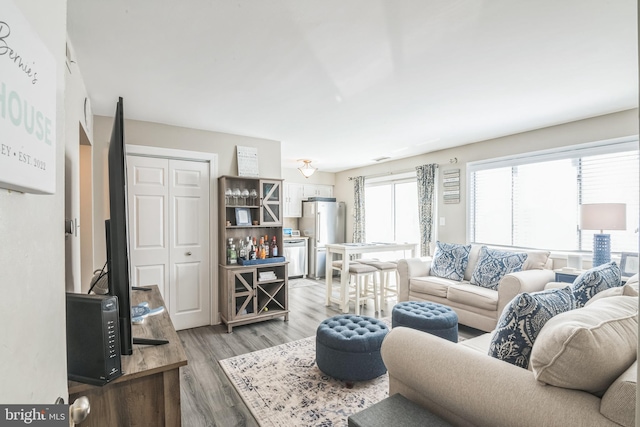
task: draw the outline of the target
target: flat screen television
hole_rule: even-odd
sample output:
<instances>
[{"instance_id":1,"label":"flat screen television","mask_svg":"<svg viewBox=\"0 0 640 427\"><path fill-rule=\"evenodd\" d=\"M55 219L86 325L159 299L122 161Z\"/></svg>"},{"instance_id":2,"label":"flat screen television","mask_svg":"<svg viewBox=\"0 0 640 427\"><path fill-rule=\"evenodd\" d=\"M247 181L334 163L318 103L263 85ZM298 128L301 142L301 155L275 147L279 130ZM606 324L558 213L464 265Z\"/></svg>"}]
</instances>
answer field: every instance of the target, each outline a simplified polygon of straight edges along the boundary
<instances>
[{"instance_id":1,"label":"flat screen television","mask_svg":"<svg viewBox=\"0 0 640 427\"><path fill-rule=\"evenodd\" d=\"M146 288L132 288L129 281L130 275L128 245L128 227L126 157L126 148L124 134L124 123L123 100L121 96L117 104L113 127L108 154L108 179L109 185L110 219L105 220L109 294L118 297L121 350L121 355L131 355L133 351L133 344L157 345L168 343L164 340L132 338L131 313L131 290L150 290Z\"/></svg>"}]
</instances>

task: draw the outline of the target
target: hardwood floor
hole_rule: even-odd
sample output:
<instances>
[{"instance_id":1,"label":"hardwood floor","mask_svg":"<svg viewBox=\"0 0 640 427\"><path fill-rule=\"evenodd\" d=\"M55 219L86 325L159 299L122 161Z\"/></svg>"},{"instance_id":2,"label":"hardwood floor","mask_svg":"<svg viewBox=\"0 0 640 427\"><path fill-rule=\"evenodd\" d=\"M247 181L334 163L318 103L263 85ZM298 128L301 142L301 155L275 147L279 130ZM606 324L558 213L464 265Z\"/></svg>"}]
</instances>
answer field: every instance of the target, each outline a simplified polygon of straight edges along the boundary
<instances>
[{"instance_id":1,"label":"hardwood floor","mask_svg":"<svg viewBox=\"0 0 640 427\"><path fill-rule=\"evenodd\" d=\"M259 426L235 390L218 364L219 360L275 346L314 335L318 324L325 319L341 313L336 306L325 307L325 287L323 282L301 279L290 281L289 298L290 317L287 322L279 318L255 324L235 327L232 334L228 334L224 325L209 326L180 331L178 333L187 354L188 365L181 368L181 388L182 422L183 426L193 427L216 426L224 427L237 426ZM395 300L389 300L382 308L381 313L375 315L372 300L360 313L372 317L390 317ZM465 337L476 336L480 331L461 327L460 334Z\"/></svg>"}]
</instances>

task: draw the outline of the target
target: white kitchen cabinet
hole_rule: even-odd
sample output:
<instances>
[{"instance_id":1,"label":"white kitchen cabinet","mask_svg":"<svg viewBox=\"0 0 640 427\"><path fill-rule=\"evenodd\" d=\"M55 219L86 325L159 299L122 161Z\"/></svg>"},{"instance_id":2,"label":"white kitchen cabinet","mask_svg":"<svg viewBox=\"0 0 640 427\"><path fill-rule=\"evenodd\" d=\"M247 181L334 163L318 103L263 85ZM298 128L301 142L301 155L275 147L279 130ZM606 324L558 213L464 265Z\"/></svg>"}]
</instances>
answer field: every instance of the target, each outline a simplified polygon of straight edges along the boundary
<instances>
[{"instance_id":1,"label":"white kitchen cabinet","mask_svg":"<svg viewBox=\"0 0 640 427\"><path fill-rule=\"evenodd\" d=\"M333 186L331 185L307 184L303 184L303 199L307 199L311 197L333 197Z\"/></svg>"},{"instance_id":2,"label":"white kitchen cabinet","mask_svg":"<svg viewBox=\"0 0 640 427\"><path fill-rule=\"evenodd\" d=\"M287 183L285 182L283 186L284 189L283 212L284 217L302 217L303 184L293 183Z\"/></svg>"}]
</instances>

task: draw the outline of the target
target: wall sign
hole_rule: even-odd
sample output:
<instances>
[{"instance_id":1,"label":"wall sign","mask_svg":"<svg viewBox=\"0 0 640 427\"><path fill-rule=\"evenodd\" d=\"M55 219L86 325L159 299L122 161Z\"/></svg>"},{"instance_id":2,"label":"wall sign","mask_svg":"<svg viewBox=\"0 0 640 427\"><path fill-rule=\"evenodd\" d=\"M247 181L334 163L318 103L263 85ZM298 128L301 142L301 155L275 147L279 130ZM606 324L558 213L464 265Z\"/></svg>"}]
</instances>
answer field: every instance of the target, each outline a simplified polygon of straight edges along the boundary
<instances>
[{"instance_id":1,"label":"wall sign","mask_svg":"<svg viewBox=\"0 0 640 427\"><path fill-rule=\"evenodd\" d=\"M443 196L445 204L456 204L460 202L460 169L451 169L443 172Z\"/></svg>"},{"instance_id":2,"label":"wall sign","mask_svg":"<svg viewBox=\"0 0 640 427\"><path fill-rule=\"evenodd\" d=\"M237 154L238 172L238 176L247 177L259 177L259 172L258 151L256 147L251 147L237 146Z\"/></svg>"},{"instance_id":3,"label":"wall sign","mask_svg":"<svg viewBox=\"0 0 640 427\"><path fill-rule=\"evenodd\" d=\"M0 187L23 192L53 194L56 189L56 64L54 58L19 10L11 0L0 0Z\"/></svg>"}]
</instances>

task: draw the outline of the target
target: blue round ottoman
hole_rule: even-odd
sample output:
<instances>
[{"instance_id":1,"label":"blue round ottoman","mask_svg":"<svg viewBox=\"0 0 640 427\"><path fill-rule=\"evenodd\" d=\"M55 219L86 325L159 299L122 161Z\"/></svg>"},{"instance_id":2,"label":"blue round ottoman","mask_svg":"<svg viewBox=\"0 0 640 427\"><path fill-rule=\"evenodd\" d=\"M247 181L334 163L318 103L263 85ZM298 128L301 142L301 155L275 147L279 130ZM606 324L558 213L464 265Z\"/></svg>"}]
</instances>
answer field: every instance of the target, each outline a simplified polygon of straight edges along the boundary
<instances>
[{"instance_id":1,"label":"blue round ottoman","mask_svg":"<svg viewBox=\"0 0 640 427\"><path fill-rule=\"evenodd\" d=\"M337 379L348 381L363 381L373 379L385 373L386 369L380 354L380 350L383 339L389 331L388 327L383 321L369 317L346 314L332 317L323 321L316 330L316 362L319 369L324 373Z\"/></svg>"},{"instance_id":2,"label":"blue round ottoman","mask_svg":"<svg viewBox=\"0 0 640 427\"><path fill-rule=\"evenodd\" d=\"M454 342L458 342L458 315L449 307L441 304L429 302L405 301L397 304L393 307L392 314L392 327L402 326L424 331L448 340Z\"/></svg>"}]
</instances>

